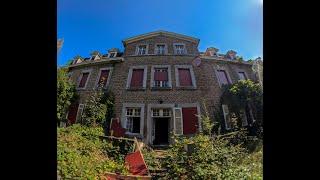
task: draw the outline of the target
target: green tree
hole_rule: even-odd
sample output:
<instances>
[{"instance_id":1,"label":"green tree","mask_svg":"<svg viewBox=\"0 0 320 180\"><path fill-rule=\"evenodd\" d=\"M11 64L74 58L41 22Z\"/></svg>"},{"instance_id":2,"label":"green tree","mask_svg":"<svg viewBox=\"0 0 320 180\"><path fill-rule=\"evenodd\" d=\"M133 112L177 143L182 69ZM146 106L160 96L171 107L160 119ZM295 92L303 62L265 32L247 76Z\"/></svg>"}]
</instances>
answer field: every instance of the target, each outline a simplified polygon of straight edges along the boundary
<instances>
[{"instance_id":1,"label":"green tree","mask_svg":"<svg viewBox=\"0 0 320 180\"><path fill-rule=\"evenodd\" d=\"M255 133L260 136L262 132L262 128L263 118L262 116L263 112L263 90L260 84L254 82L250 80L241 80L229 86L225 86L221 99L222 103L228 105L229 109L235 116L238 120L238 124L242 121L240 121L243 117L243 112L251 111L255 121L253 124Z\"/></svg>"},{"instance_id":2,"label":"green tree","mask_svg":"<svg viewBox=\"0 0 320 180\"><path fill-rule=\"evenodd\" d=\"M72 102L74 102L77 98L78 97L76 93L75 84L70 80L69 79L68 74L67 76L68 70L65 68L58 68L57 71L57 118L58 124L63 121L66 121L66 114L68 109Z\"/></svg>"},{"instance_id":3,"label":"green tree","mask_svg":"<svg viewBox=\"0 0 320 180\"><path fill-rule=\"evenodd\" d=\"M82 123L83 124L87 126L92 126L103 125L105 121L108 108L107 107L108 99L107 101L105 97L106 95L102 86L98 86L92 93L88 99L86 101L84 111L83 111L81 119Z\"/></svg>"}]
</instances>

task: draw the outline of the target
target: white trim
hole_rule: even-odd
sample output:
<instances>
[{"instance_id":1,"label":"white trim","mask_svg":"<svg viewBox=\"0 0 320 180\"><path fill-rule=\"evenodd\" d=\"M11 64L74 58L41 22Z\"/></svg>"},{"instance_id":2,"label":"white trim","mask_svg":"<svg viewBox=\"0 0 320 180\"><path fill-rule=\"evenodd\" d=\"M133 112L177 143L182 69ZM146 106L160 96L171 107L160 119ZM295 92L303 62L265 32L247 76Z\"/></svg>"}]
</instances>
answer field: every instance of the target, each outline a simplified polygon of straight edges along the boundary
<instances>
[{"instance_id":1,"label":"white trim","mask_svg":"<svg viewBox=\"0 0 320 180\"><path fill-rule=\"evenodd\" d=\"M151 88L155 88L153 81L154 81L154 76L155 68L168 68L168 88L170 88L171 90L172 86L171 71L171 65L154 65L152 66L151 67L151 71L150 86Z\"/></svg>"},{"instance_id":2,"label":"white trim","mask_svg":"<svg viewBox=\"0 0 320 180\"><path fill-rule=\"evenodd\" d=\"M195 107L197 108L198 126L198 131L201 132L202 132L202 128L201 117L200 105L197 101L197 103L184 103L178 104L178 107L184 108L188 108ZM182 119L182 128L183 126L183 117Z\"/></svg>"},{"instance_id":3,"label":"white trim","mask_svg":"<svg viewBox=\"0 0 320 180\"><path fill-rule=\"evenodd\" d=\"M77 109L76 118L75 124L76 122L77 124L81 119L81 118L84 108L85 105L83 104L79 104ZM78 118L78 114L80 109L81 109L80 116L80 120Z\"/></svg>"},{"instance_id":4,"label":"white trim","mask_svg":"<svg viewBox=\"0 0 320 180\"><path fill-rule=\"evenodd\" d=\"M168 47L166 43L156 43L154 47L154 54L157 55L167 55L168 53ZM164 45L165 46L164 49L164 54L158 54L157 51L157 45Z\"/></svg>"},{"instance_id":5,"label":"white trim","mask_svg":"<svg viewBox=\"0 0 320 180\"><path fill-rule=\"evenodd\" d=\"M144 115L145 105L142 103L123 103L122 108L121 120L121 124L123 128L126 128L126 108L131 108L129 107L136 108L141 108L140 117L140 133L138 134L134 133L130 133L126 132L127 134L136 135L141 135L143 137L144 120Z\"/></svg>"},{"instance_id":6,"label":"white trim","mask_svg":"<svg viewBox=\"0 0 320 180\"><path fill-rule=\"evenodd\" d=\"M245 76L246 80L248 80L249 79L246 71L242 69L237 69L238 80L241 80L239 74L241 72L243 72Z\"/></svg>"},{"instance_id":7,"label":"white trim","mask_svg":"<svg viewBox=\"0 0 320 180\"><path fill-rule=\"evenodd\" d=\"M174 107L174 104L147 104L147 138L146 142L150 144L153 144L152 135L153 126L152 111L151 109L154 108L171 108L171 111ZM171 123L172 122L169 122L169 126ZM173 120L172 117L171 119ZM173 123L174 125L174 122Z\"/></svg>"},{"instance_id":8,"label":"white trim","mask_svg":"<svg viewBox=\"0 0 320 180\"><path fill-rule=\"evenodd\" d=\"M173 110L174 126L174 133L179 135L183 135L183 116L182 109L181 107L177 108L179 107L174 107ZM180 117L179 117L181 120L180 124L181 122L181 133L177 133L176 126L176 117L177 119L175 112L177 110L181 111L180 112Z\"/></svg>"},{"instance_id":9,"label":"white trim","mask_svg":"<svg viewBox=\"0 0 320 180\"><path fill-rule=\"evenodd\" d=\"M177 55L184 55L188 54L187 51L187 49L185 43L173 43L174 54ZM176 44L177 45L183 45L184 47L183 54L177 54Z\"/></svg>"},{"instance_id":10,"label":"white trim","mask_svg":"<svg viewBox=\"0 0 320 180\"><path fill-rule=\"evenodd\" d=\"M226 74L228 79L230 82L231 85L233 83L228 71L226 70L228 69L222 66L216 65L218 66L213 66L214 71L214 75L215 75L217 80L218 80L219 87L221 88L222 86L222 84L219 78L218 74L218 70L224 70Z\"/></svg>"},{"instance_id":11,"label":"white trim","mask_svg":"<svg viewBox=\"0 0 320 180\"><path fill-rule=\"evenodd\" d=\"M146 43L140 43L142 44L137 44L136 47L135 55L141 56L150 54L148 53L149 47L150 46ZM139 46L141 46L144 45L146 46L146 51L145 49L146 53L144 54L138 54L139 50Z\"/></svg>"},{"instance_id":12,"label":"white trim","mask_svg":"<svg viewBox=\"0 0 320 180\"><path fill-rule=\"evenodd\" d=\"M109 70L108 78L106 84L103 88L107 88L109 85L113 69L113 67L103 67L105 68L100 68L99 71L95 84L95 87L98 87L99 80L101 75L101 72L104 70Z\"/></svg>"},{"instance_id":13,"label":"white trim","mask_svg":"<svg viewBox=\"0 0 320 180\"><path fill-rule=\"evenodd\" d=\"M195 74L194 76L193 66L191 65L175 65L175 73L176 87L189 87L191 86L180 86L179 72L178 69L180 68L189 69L191 77L192 82L192 86L191 87L196 88L197 88Z\"/></svg>"},{"instance_id":14,"label":"white trim","mask_svg":"<svg viewBox=\"0 0 320 180\"><path fill-rule=\"evenodd\" d=\"M117 55L117 51L110 51L109 53L108 51L108 55L107 58L115 58ZM110 57L111 52L112 53L114 53L116 54L112 57Z\"/></svg>"},{"instance_id":15,"label":"white trim","mask_svg":"<svg viewBox=\"0 0 320 180\"><path fill-rule=\"evenodd\" d=\"M81 71L81 73L79 77L78 76L77 84L77 88L75 89L79 90L83 90L86 89L87 85L90 80L92 69L88 69ZM79 87L83 74L84 73L89 73L89 74L84 87L83 88Z\"/></svg>"},{"instance_id":16,"label":"white trim","mask_svg":"<svg viewBox=\"0 0 320 180\"><path fill-rule=\"evenodd\" d=\"M147 67L149 66L145 65L140 65L142 66L130 66L128 76L127 78L126 89L130 89L130 86L132 77L132 73L134 69L144 69L143 82L143 89L146 89L147 75Z\"/></svg>"},{"instance_id":17,"label":"white trim","mask_svg":"<svg viewBox=\"0 0 320 180\"><path fill-rule=\"evenodd\" d=\"M232 128L230 127L229 127L227 122L226 117L228 114L230 117L230 112L228 106L226 104L222 104L223 115L224 115L225 129L228 130ZM228 110L228 113L225 112L225 106Z\"/></svg>"}]
</instances>

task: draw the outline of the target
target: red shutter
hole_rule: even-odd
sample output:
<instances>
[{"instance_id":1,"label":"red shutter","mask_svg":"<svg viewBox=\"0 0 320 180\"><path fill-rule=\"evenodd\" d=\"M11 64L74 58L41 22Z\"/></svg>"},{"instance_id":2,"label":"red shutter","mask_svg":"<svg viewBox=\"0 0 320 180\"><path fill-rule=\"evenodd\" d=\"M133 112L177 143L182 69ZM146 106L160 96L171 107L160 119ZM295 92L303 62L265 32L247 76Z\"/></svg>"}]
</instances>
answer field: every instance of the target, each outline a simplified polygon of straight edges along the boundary
<instances>
[{"instance_id":1,"label":"red shutter","mask_svg":"<svg viewBox=\"0 0 320 180\"><path fill-rule=\"evenodd\" d=\"M143 87L143 83L144 69L133 69L132 74L131 82L130 86L133 87Z\"/></svg>"},{"instance_id":2,"label":"red shutter","mask_svg":"<svg viewBox=\"0 0 320 180\"><path fill-rule=\"evenodd\" d=\"M229 84L229 80L225 71L223 70L218 70L218 77L220 81L221 84Z\"/></svg>"},{"instance_id":3,"label":"red shutter","mask_svg":"<svg viewBox=\"0 0 320 180\"><path fill-rule=\"evenodd\" d=\"M168 72L165 72L155 71L154 76L154 80L157 81L168 81Z\"/></svg>"},{"instance_id":4,"label":"red shutter","mask_svg":"<svg viewBox=\"0 0 320 180\"><path fill-rule=\"evenodd\" d=\"M190 69L178 69L179 73L179 78L180 86L192 86L192 81L190 71Z\"/></svg>"},{"instance_id":5,"label":"red shutter","mask_svg":"<svg viewBox=\"0 0 320 180\"><path fill-rule=\"evenodd\" d=\"M83 72L82 77L79 84L79 88L81 88L85 87L86 82L89 75L89 73L84 73Z\"/></svg>"},{"instance_id":6,"label":"red shutter","mask_svg":"<svg viewBox=\"0 0 320 180\"><path fill-rule=\"evenodd\" d=\"M198 121L198 117L196 116L197 112L197 108L195 107L192 107L188 108L182 108L183 120L183 134L195 134L197 131Z\"/></svg>"},{"instance_id":7,"label":"red shutter","mask_svg":"<svg viewBox=\"0 0 320 180\"><path fill-rule=\"evenodd\" d=\"M77 103L73 103L75 104L71 104L69 108L68 115L67 119L68 119L70 124L74 124L76 121L77 113L79 104Z\"/></svg>"},{"instance_id":8,"label":"red shutter","mask_svg":"<svg viewBox=\"0 0 320 180\"><path fill-rule=\"evenodd\" d=\"M106 84L108 79L109 71L110 70L102 70L101 73L99 80L98 84L99 82L99 84L103 83L103 88Z\"/></svg>"}]
</instances>

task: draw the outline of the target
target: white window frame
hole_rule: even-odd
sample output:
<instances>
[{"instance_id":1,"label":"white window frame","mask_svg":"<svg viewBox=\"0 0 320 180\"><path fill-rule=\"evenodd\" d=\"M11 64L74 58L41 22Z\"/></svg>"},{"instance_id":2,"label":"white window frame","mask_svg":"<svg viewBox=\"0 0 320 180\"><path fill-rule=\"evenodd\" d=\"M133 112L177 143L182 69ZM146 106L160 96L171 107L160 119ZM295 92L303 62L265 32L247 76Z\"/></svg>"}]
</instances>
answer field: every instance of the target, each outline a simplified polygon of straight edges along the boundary
<instances>
[{"instance_id":1,"label":"white window frame","mask_svg":"<svg viewBox=\"0 0 320 180\"><path fill-rule=\"evenodd\" d=\"M136 52L135 53L137 56L148 55L148 53L149 45L147 44L138 44L136 47ZM145 52L146 50L145 54L139 54L139 46L141 46L144 45L146 46L146 49Z\"/></svg>"},{"instance_id":2,"label":"white window frame","mask_svg":"<svg viewBox=\"0 0 320 180\"><path fill-rule=\"evenodd\" d=\"M156 43L154 49L154 54L157 55L164 55L168 54L168 48L166 43ZM158 54L158 50L157 46L160 45L164 45L165 46L164 49L164 53L162 54Z\"/></svg>"},{"instance_id":3,"label":"white window frame","mask_svg":"<svg viewBox=\"0 0 320 180\"><path fill-rule=\"evenodd\" d=\"M239 73L244 73L244 74L246 78L247 81L249 79L247 74L246 71L245 71L241 69L240 69L238 70L237 71L238 79L241 80L240 77Z\"/></svg>"},{"instance_id":4,"label":"white window frame","mask_svg":"<svg viewBox=\"0 0 320 180\"><path fill-rule=\"evenodd\" d=\"M145 142L151 144L153 144L153 138L154 138L152 134L154 124L153 126L152 108L170 108L172 111L174 107L174 104L148 104L147 107L147 137ZM173 115L171 113L171 120L175 121L172 119ZM173 121L173 123L173 129L175 126ZM175 132L175 129L172 130ZM169 124L171 123L170 121ZM174 113L173 111L172 113ZM170 132L170 129L169 130Z\"/></svg>"},{"instance_id":5,"label":"white window frame","mask_svg":"<svg viewBox=\"0 0 320 180\"><path fill-rule=\"evenodd\" d=\"M222 109L224 117L225 127L226 130L229 130L233 127L229 127L227 121L226 116L229 115L230 117L230 112L229 108L226 104L222 104ZM225 112L225 108L224 108L225 106L228 110L228 113Z\"/></svg>"},{"instance_id":6,"label":"white window frame","mask_svg":"<svg viewBox=\"0 0 320 180\"><path fill-rule=\"evenodd\" d=\"M162 87L155 87L154 84L154 77L155 69L158 68L167 68L168 74L168 87L163 87L163 88L167 88L171 89L172 87L171 71L171 65L153 65L151 68L151 72L150 87L153 88L157 88L161 89Z\"/></svg>"},{"instance_id":7,"label":"white window frame","mask_svg":"<svg viewBox=\"0 0 320 180\"><path fill-rule=\"evenodd\" d=\"M187 54L187 49L185 43L173 43L174 54L177 55L183 55ZM183 53L182 54L178 54L177 52L176 45L183 45L184 47Z\"/></svg>"},{"instance_id":8,"label":"white window frame","mask_svg":"<svg viewBox=\"0 0 320 180\"><path fill-rule=\"evenodd\" d=\"M76 123L82 122L81 121L82 116L81 118L85 105L83 104L79 104L78 107L76 117ZM78 119L78 115L80 118L81 119Z\"/></svg>"},{"instance_id":9,"label":"white window frame","mask_svg":"<svg viewBox=\"0 0 320 180\"><path fill-rule=\"evenodd\" d=\"M126 134L133 135L141 135L143 137L144 120L144 113L145 105L141 103L123 103L122 109L121 124L123 128L126 128L127 126L126 113L126 109L129 108L141 108L140 115L140 133L133 133L126 131Z\"/></svg>"},{"instance_id":10,"label":"white window frame","mask_svg":"<svg viewBox=\"0 0 320 180\"><path fill-rule=\"evenodd\" d=\"M113 51L109 52L107 57L110 58L115 58L117 56L117 52L116 51ZM110 57L111 53L114 53L114 57Z\"/></svg>"},{"instance_id":11,"label":"white window frame","mask_svg":"<svg viewBox=\"0 0 320 180\"><path fill-rule=\"evenodd\" d=\"M107 88L109 85L113 69L112 67L103 67L105 68L100 68L99 71L96 81L95 85L96 83L96 88L97 88L99 84L98 85L100 77L103 70L109 70L108 78L106 84L103 88Z\"/></svg>"},{"instance_id":12,"label":"white window frame","mask_svg":"<svg viewBox=\"0 0 320 180\"><path fill-rule=\"evenodd\" d=\"M172 111L173 111L173 116L174 124L173 122L174 126L174 133L178 135L183 135L183 117L182 108L180 107L174 107ZM181 124L181 132L178 132L177 128L176 127L177 118L180 118ZM181 116L177 117L175 112L176 110L180 111L180 115Z\"/></svg>"},{"instance_id":13,"label":"white window frame","mask_svg":"<svg viewBox=\"0 0 320 180\"><path fill-rule=\"evenodd\" d=\"M220 88L221 88L223 84L222 85L220 78L219 80L218 71L220 70L224 70L226 74L228 79L230 82L230 84L233 84L232 80L229 74L229 73L225 67L224 67L216 66L218 67L214 67L214 75L215 75L218 82Z\"/></svg>"},{"instance_id":14,"label":"white window frame","mask_svg":"<svg viewBox=\"0 0 320 180\"><path fill-rule=\"evenodd\" d=\"M176 87L190 87L197 88L195 75L193 70L193 66L191 65L175 65L175 73ZM187 69L189 69L191 77L192 82L192 86L181 86L180 83L179 74L179 70L180 68Z\"/></svg>"},{"instance_id":15,"label":"white window frame","mask_svg":"<svg viewBox=\"0 0 320 180\"><path fill-rule=\"evenodd\" d=\"M143 82L143 87L141 88L146 89L147 77L147 67L149 66L145 65L141 65L143 66L131 66L129 69L128 77L127 78L126 89L130 89L131 88L130 84L131 85L132 74L134 69L144 69Z\"/></svg>"},{"instance_id":16,"label":"white window frame","mask_svg":"<svg viewBox=\"0 0 320 180\"><path fill-rule=\"evenodd\" d=\"M77 84L77 88L75 89L82 90L83 90L87 88L87 85L90 80L92 69L89 69L81 71L81 73L78 79ZM84 87L83 88L79 87L82 77L84 73L89 73L87 80Z\"/></svg>"}]
</instances>

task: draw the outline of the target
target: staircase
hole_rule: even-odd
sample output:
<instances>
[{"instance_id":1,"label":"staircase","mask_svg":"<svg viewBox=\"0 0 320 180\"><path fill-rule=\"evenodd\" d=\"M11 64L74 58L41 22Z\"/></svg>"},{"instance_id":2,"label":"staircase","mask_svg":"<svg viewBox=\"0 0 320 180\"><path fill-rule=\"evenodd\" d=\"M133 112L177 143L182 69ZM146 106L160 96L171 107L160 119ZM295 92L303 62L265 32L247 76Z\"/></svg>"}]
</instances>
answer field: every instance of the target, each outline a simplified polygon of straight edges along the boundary
<instances>
[{"instance_id":1,"label":"staircase","mask_svg":"<svg viewBox=\"0 0 320 180\"><path fill-rule=\"evenodd\" d=\"M167 169L162 168L160 169L156 169L150 170L150 173L152 177L152 179L159 180L166 179L164 178L166 170ZM167 157L166 156L166 152L168 151L160 149L156 149L156 150L153 151L156 153L156 158L161 162L163 158Z\"/></svg>"}]
</instances>

